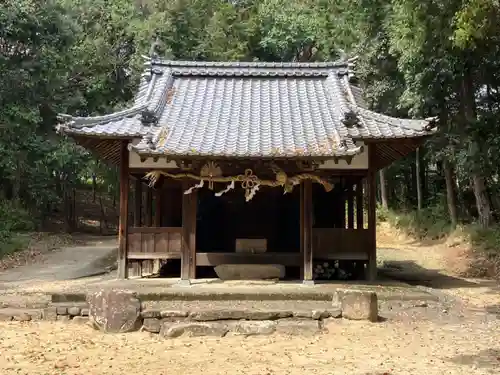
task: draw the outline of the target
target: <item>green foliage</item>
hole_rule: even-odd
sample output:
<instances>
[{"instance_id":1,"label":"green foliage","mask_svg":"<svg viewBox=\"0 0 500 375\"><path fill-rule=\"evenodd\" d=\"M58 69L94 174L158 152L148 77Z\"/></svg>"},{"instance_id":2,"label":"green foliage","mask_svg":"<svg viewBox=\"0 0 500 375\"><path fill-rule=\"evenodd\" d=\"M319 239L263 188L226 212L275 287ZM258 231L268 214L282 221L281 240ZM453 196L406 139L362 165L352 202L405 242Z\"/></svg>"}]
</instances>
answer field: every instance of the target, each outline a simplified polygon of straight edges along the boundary
<instances>
[{"instance_id":1,"label":"green foliage","mask_svg":"<svg viewBox=\"0 0 500 375\"><path fill-rule=\"evenodd\" d=\"M448 215L442 204L426 208L419 212L415 211L405 211L397 212L390 210L386 210L380 207L377 210L377 219L382 222L386 221L394 227L403 231L410 236L419 239L439 239L448 236L453 228L451 227Z\"/></svg>"},{"instance_id":2,"label":"green foliage","mask_svg":"<svg viewBox=\"0 0 500 375\"><path fill-rule=\"evenodd\" d=\"M2 218L0 222L0 258L5 255L15 252L24 248L28 241L25 236L18 233L32 230L34 227L33 219L27 211L21 208L15 206L13 202L4 200L0 200L0 214Z\"/></svg>"},{"instance_id":3,"label":"green foliage","mask_svg":"<svg viewBox=\"0 0 500 375\"><path fill-rule=\"evenodd\" d=\"M0 222L0 233L7 233L15 231L29 231L34 229L34 224L33 219L29 213L29 212L19 207L16 207L13 202L4 200L0 200L0 214L2 218Z\"/></svg>"},{"instance_id":4,"label":"green foliage","mask_svg":"<svg viewBox=\"0 0 500 375\"><path fill-rule=\"evenodd\" d=\"M450 220L446 200L451 188L456 197L460 223L482 222L484 227L490 224L489 210L497 220L500 216L500 94L500 6L496 0L432 0L424 2L413 0L171 0L4 0L0 5L0 192L15 208L14 217L20 212L29 212L30 223L42 224L73 190L96 181L100 189L117 195L117 171L97 161L89 153L69 140L54 133L57 112L78 115L102 114L124 107L132 100L142 68L143 55L148 55L152 41L158 36L161 43L158 53L163 57L192 60L320 61L334 59L346 53L359 55L356 73L370 107L387 114L403 117L437 117L441 132L422 147L421 174L417 179L414 154L385 169L389 208L403 214L379 210L379 218L388 220L418 237L441 237L450 231ZM487 232L473 231L472 239L484 238L484 248L493 249L498 245L494 224ZM418 183L423 188L423 210L415 214ZM24 219L15 219L0 232L19 230ZM452 177L448 187L443 176L445 160Z\"/></svg>"}]
</instances>

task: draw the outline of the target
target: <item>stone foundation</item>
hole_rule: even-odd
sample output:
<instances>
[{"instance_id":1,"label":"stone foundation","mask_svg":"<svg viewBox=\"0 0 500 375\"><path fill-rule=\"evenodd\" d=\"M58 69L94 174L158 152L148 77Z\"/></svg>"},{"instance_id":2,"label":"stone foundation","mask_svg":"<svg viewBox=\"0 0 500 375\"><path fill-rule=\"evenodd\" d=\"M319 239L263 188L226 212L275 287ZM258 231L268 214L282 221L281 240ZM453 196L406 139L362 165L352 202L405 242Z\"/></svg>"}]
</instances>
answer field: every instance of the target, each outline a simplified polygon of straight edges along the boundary
<instances>
[{"instance_id":1,"label":"stone foundation","mask_svg":"<svg viewBox=\"0 0 500 375\"><path fill-rule=\"evenodd\" d=\"M321 333L324 327L323 320L330 318L341 318L341 311L336 309L317 311L298 310L294 311L276 310L244 310L214 309L203 311L174 311L146 310L141 313L143 324L141 330L153 333L159 333L164 337L176 337L183 334L197 336L204 332L208 335L223 336L227 334L242 335L266 335L276 332L292 334L303 333Z\"/></svg>"},{"instance_id":2,"label":"stone foundation","mask_svg":"<svg viewBox=\"0 0 500 375\"><path fill-rule=\"evenodd\" d=\"M73 322L81 324L89 321L89 311L88 306L83 306L79 304L68 305L57 305L51 306L41 309L30 309L12 308L0 309L0 321L38 321L42 320L49 321L56 321Z\"/></svg>"},{"instance_id":3,"label":"stone foundation","mask_svg":"<svg viewBox=\"0 0 500 375\"><path fill-rule=\"evenodd\" d=\"M378 317L378 305L376 293L351 290L339 291L332 296L332 302L324 302L326 308L313 310L301 309L299 302L296 308L286 310L249 308L212 308L201 310L192 305L192 310L169 310L166 300L162 308L149 307L147 301L141 302L135 293L123 290L103 291L88 296L87 303L55 303L43 309L0 309L0 321L24 321L39 320L69 322L80 324L90 323L94 328L109 333L120 333L140 330L157 334L165 338L172 338L182 336L213 336L222 337L228 335L268 335L276 333L283 334L313 335L327 332L326 326L341 318L374 322Z\"/></svg>"}]
</instances>

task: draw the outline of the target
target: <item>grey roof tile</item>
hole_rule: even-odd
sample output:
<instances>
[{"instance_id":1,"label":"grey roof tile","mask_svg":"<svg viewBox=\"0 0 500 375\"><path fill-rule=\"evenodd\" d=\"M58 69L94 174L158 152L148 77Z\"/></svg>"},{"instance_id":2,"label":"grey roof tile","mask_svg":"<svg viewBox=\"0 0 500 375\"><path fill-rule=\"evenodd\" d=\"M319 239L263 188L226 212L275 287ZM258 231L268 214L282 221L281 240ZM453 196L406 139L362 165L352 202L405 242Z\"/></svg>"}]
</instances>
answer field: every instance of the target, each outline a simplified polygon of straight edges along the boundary
<instances>
[{"instance_id":1,"label":"grey roof tile","mask_svg":"<svg viewBox=\"0 0 500 375\"><path fill-rule=\"evenodd\" d=\"M347 65L339 63L230 63L163 61L150 61L141 82L133 104L129 109L109 115L87 118L72 118L60 128L69 134L142 138L138 145L129 147L139 153L150 155L201 155L219 157L286 157L309 156L351 155L360 152L353 139L414 137L429 134L424 128L429 122L424 120L402 120L378 114L367 109L360 100L360 92L351 86L346 77ZM359 121L358 126L345 126L344 121L347 113L355 113Z\"/></svg>"}]
</instances>

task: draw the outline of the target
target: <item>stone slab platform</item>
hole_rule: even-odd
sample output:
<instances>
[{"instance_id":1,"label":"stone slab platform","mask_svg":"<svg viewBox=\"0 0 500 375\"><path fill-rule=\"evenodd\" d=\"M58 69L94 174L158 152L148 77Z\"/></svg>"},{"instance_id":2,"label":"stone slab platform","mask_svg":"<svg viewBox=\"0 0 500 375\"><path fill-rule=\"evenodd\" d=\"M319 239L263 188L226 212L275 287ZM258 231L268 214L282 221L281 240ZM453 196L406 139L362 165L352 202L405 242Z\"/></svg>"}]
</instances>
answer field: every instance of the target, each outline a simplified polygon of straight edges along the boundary
<instances>
[{"instance_id":1,"label":"stone slab platform","mask_svg":"<svg viewBox=\"0 0 500 375\"><path fill-rule=\"evenodd\" d=\"M438 301L439 297L420 288L399 282L391 281L382 281L376 284L351 282L345 283L320 283L310 286L306 286L299 282L249 281L223 281L211 279L197 280L190 286L181 285L178 279L156 279L104 280L97 278L89 278L85 280L78 280L73 282L53 283L49 285L42 285L37 289L21 289L0 292L0 308L12 307L17 308L42 308L53 303L84 302L87 294L104 289L123 289L135 292L142 301L259 301L326 301L331 302L333 294L338 290L349 289L355 289L376 292L380 301Z\"/></svg>"},{"instance_id":2,"label":"stone slab platform","mask_svg":"<svg viewBox=\"0 0 500 375\"><path fill-rule=\"evenodd\" d=\"M139 280L110 280L99 285L99 289L123 289L135 292L142 301L167 301L178 300L215 301L234 300L263 301L284 300L331 301L333 295L337 290L352 289L375 292L380 300L396 300L407 301L438 300L436 296L416 287L397 282L383 282L378 284L356 283L327 283L305 286L298 282L235 281L223 281L210 279L206 280L199 280L188 286L181 285L178 279L141 279ZM73 302L84 301L87 294L96 288L87 288L86 290L76 291L58 291L51 294L52 303L63 302Z\"/></svg>"}]
</instances>

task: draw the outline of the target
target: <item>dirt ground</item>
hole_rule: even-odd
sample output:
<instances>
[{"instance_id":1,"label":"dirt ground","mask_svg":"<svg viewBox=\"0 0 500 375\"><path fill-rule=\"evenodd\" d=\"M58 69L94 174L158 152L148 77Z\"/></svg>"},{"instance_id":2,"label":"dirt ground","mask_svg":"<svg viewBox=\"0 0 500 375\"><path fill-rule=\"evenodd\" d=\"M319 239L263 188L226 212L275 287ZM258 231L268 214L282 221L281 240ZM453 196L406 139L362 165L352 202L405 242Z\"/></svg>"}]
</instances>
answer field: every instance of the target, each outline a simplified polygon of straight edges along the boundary
<instances>
[{"instance_id":1,"label":"dirt ground","mask_svg":"<svg viewBox=\"0 0 500 375\"><path fill-rule=\"evenodd\" d=\"M329 326L329 333L313 337L287 337L279 336L242 338L238 337L226 337L221 339L189 338L162 340L156 336L144 333L117 335L103 335L85 327L65 324L37 323L26 324L10 323L0 324L1 333L0 340L0 373L5 375L16 374L56 374L79 375L84 374L115 375L127 373L143 374L152 373L159 375L176 374L204 374L208 375L229 374L261 375L328 374L424 374L498 374L500 370L500 345L498 341L498 322L478 324L470 322L458 325L441 326L432 322L404 323L385 322L374 324L340 321Z\"/></svg>"},{"instance_id":2,"label":"dirt ground","mask_svg":"<svg viewBox=\"0 0 500 375\"><path fill-rule=\"evenodd\" d=\"M0 322L0 375L18 374L115 375L126 373L147 374L254 374L258 375L331 374L347 375L368 374L376 375L493 374L500 374L500 288L493 281L464 279L456 276L455 265L461 261L460 248L452 243L421 244L398 236L382 228L379 232L379 265L382 273L422 287L441 297L440 302L402 307L392 316L388 311L394 311L392 306L382 304L381 309L389 319L373 324L339 320L328 326L328 333L312 337L290 337L274 335L267 337L185 338L166 340L144 332L120 335L103 335L86 326L60 323L36 322L28 323ZM102 245L102 251L82 255L82 248L62 250L65 255L52 254L50 258L62 268L73 265L73 271L82 274L83 258L95 265L110 248ZM21 285L34 276L47 281L50 276L33 265L15 269L22 278L16 281L13 273L7 272L0 275L0 282Z\"/></svg>"},{"instance_id":3,"label":"dirt ground","mask_svg":"<svg viewBox=\"0 0 500 375\"><path fill-rule=\"evenodd\" d=\"M460 237L452 237L442 241L436 241L424 243L406 237L402 234L396 233L394 229L383 223L378 227L377 236L378 249L377 256L379 269L385 274L413 285L419 285L428 287L459 299L471 307L478 309L500 309L500 286L498 282L491 280L466 278L458 276L465 270L469 261L469 248Z\"/></svg>"}]
</instances>

